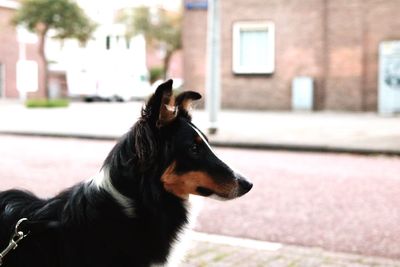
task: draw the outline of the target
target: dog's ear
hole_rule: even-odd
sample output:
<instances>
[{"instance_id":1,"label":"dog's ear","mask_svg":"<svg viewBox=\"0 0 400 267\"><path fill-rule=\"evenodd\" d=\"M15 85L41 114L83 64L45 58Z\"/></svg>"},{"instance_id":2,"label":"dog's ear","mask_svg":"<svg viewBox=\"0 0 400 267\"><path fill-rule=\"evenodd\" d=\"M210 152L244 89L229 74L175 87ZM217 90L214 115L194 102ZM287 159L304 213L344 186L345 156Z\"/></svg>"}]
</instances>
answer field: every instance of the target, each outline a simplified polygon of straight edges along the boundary
<instances>
[{"instance_id":1,"label":"dog's ear","mask_svg":"<svg viewBox=\"0 0 400 267\"><path fill-rule=\"evenodd\" d=\"M161 94L161 102L158 119L155 125L159 128L168 124L174 120L176 118L175 99L172 92L172 86L173 82L171 79L166 82L162 84L157 88L156 93L157 95L157 91L161 91L160 96Z\"/></svg>"},{"instance_id":2,"label":"dog's ear","mask_svg":"<svg viewBox=\"0 0 400 267\"><path fill-rule=\"evenodd\" d=\"M170 123L176 118L175 101L172 91L172 86L173 82L171 79L158 86L154 94L150 98L146 105L146 106L142 112L142 118L149 120L158 128L160 128Z\"/></svg>"},{"instance_id":3,"label":"dog's ear","mask_svg":"<svg viewBox=\"0 0 400 267\"><path fill-rule=\"evenodd\" d=\"M176 98L176 105L178 109L178 115L181 115L186 116L189 118L190 118L190 114L189 113L191 109L193 101L201 99L201 95L198 93L194 91L187 91L179 94Z\"/></svg>"}]
</instances>

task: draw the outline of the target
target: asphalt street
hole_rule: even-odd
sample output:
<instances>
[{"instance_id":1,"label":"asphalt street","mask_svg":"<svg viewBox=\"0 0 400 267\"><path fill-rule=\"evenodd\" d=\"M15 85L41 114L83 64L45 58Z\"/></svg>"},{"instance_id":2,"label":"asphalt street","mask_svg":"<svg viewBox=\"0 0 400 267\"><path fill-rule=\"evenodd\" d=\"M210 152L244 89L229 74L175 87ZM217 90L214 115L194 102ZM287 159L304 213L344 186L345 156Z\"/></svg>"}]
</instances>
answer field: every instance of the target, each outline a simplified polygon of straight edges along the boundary
<instances>
[{"instance_id":1,"label":"asphalt street","mask_svg":"<svg viewBox=\"0 0 400 267\"><path fill-rule=\"evenodd\" d=\"M215 151L225 160L254 182L254 189L247 195L237 200L226 202L219 202L215 200L205 200L196 228L197 231L312 247L321 247L329 250L400 259L400 157L362 156L341 154L301 153L219 148ZM49 197L66 187L95 175L114 142L105 141L31 137L20 137L0 135L0 190L18 187L30 190L44 197Z\"/></svg>"}]
</instances>

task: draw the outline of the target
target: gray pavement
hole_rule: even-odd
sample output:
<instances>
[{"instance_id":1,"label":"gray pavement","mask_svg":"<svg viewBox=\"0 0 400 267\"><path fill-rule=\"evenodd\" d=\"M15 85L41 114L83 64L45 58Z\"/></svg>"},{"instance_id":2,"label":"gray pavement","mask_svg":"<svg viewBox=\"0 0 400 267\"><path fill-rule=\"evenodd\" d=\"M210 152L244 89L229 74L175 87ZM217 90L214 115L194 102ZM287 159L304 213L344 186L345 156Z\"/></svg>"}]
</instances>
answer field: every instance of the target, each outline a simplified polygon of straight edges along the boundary
<instances>
[{"instance_id":1,"label":"gray pavement","mask_svg":"<svg viewBox=\"0 0 400 267\"><path fill-rule=\"evenodd\" d=\"M331 151L342 151L364 153L383 153L400 155L400 117L380 117L372 113L332 113L328 112L306 113L241 111L221 111L220 116L220 125L218 133L210 138L211 142L215 144L236 146L302 150ZM17 102L3 101L0 104L0 133L28 134L106 139L115 139L128 130L138 117L142 103L135 102L123 103L72 103L69 108L53 109L27 109ZM187 259L182 266L279 266L286 267L331 266L356 266L360 267L373 266L400 266L400 262L379 258L374 258L349 254L335 253L329 252L319 249L298 247L283 245L277 250L262 250L230 244L223 244L202 239L195 239ZM204 130L207 128L207 114L203 111L194 111L194 122Z\"/></svg>"},{"instance_id":2,"label":"gray pavement","mask_svg":"<svg viewBox=\"0 0 400 267\"><path fill-rule=\"evenodd\" d=\"M194 229L201 232L277 242L273 243L243 240L236 241L226 237L218 238L209 235L195 236L184 267L191 266L282 266L286 267L329 266L356 266L360 267L373 266L400 266L400 219L400 181L398 175L400 171L400 158L396 157L314 153L294 153L282 151L270 151L222 148L216 148L216 153L231 165L239 169L254 182L255 186L252 192L239 199L223 203L209 198L197 203L196 208L201 211ZM109 141L56 138L25 137L0 135L0 191L11 188L21 188L30 190L42 197L49 197L63 189L94 175L100 168L104 158L115 142ZM395 259L372 258L367 254ZM332 253L327 251L345 251L350 254Z\"/></svg>"},{"instance_id":3,"label":"gray pavement","mask_svg":"<svg viewBox=\"0 0 400 267\"><path fill-rule=\"evenodd\" d=\"M346 113L320 112L308 113L286 112L238 111L222 110L219 116L219 130L216 135L210 136L211 142L215 145L223 145L297 150L353 152L366 153L373 153L400 154L400 116L388 117L381 117L374 113ZM133 123L139 116L142 103L138 102L118 103L72 103L69 108L46 109L27 109L17 101L1 101L0 106L0 133L10 133L47 135L54 136L66 136L105 139L115 139L128 130ZM206 131L208 124L206 112L199 110L193 112L194 122L201 128Z\"/></svg>"},{"instance_id":4,"label":"gray pavement","mask_svg":"<svg viewBox=\"0 0 400 267\"><path fill-rule=\"evenodd\" d=\"M368 257L357 255L341 253L334 253L318 248L308 248L284 245L276 243L272 243L218 236L199 233L195 233L191 242L191 247L187 254L185 261L179 267L234 267L238 266L249 267L400 267L400 262L398 261L375 257Z\"/></svg>"}]
</instances>

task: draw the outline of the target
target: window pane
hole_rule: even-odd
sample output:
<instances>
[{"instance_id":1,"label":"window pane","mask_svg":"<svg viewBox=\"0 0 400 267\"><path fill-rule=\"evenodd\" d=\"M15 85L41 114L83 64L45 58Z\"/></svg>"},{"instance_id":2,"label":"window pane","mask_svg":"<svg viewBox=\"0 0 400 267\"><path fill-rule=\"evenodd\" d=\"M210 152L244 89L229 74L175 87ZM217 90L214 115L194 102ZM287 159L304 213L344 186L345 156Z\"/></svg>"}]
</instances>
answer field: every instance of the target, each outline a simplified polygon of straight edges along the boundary
<instances>
[{"instance_id":1,"label":"window pane","mask_svg":"<svg viewBox=\"0 0 400 267\"><path fill-rule=\"evenodd\" d=\"M240 66L248 68L253 68L264 67L268 65L268 57L267 53L268 49L268 30L240 30Z\"/></svg>"}]
</instances>

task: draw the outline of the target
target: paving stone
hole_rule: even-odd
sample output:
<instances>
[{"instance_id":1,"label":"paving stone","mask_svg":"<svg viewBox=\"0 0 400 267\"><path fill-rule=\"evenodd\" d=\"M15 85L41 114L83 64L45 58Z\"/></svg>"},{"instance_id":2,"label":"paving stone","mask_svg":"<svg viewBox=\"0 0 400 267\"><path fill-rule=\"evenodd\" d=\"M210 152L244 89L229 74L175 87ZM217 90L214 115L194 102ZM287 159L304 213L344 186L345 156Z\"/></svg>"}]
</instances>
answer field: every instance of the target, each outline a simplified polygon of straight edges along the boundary
<instances>
[{"instance_id":1,"label":"paving stone","mask_svg":"<svg viewBox=\"0 0 400 267\"><path fill-rule=\"evenodd\" d=\"M232 246L199 241L194 241L195 244L189 252L187 257L180 267L273 267L400 267L400 261L380 258L365 257L361 255L357 255L341 253L328 252L317 248L312 248L289 246L285 246L281 249L273 252L269 251L254 249L235 247Z\"/></svg>"}]
</instances>

